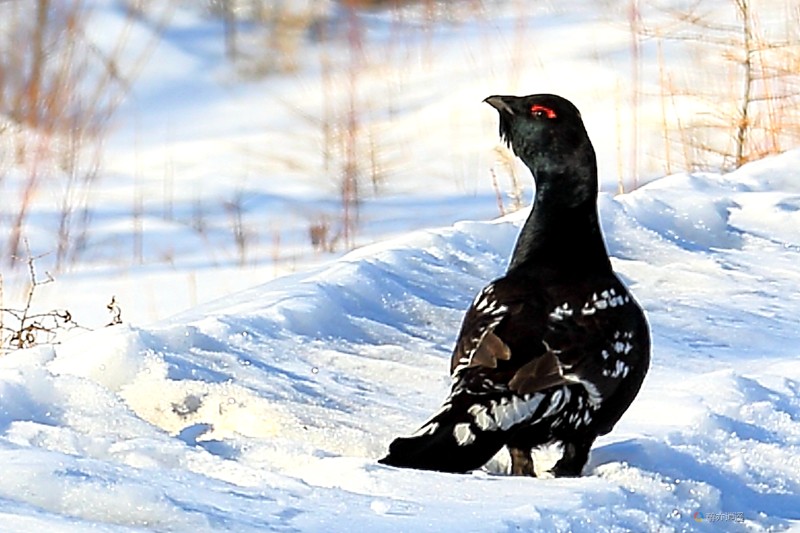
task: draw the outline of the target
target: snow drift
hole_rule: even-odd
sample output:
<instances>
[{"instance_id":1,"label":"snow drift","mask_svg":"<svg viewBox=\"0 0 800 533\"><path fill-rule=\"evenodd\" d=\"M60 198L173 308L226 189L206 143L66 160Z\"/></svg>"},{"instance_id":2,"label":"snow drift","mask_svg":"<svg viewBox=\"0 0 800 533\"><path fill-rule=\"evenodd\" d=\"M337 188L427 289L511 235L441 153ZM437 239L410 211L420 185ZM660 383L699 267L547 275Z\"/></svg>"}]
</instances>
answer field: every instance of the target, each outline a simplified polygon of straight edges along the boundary
<instances>
[{"instance_id":1,"label":"snow drift","mask_svg":"<svg viewBox=\"0 0 800 533\"><path fill-rule=\"evenodd\" d=\"M368 531L495 531L505 529L583 531L778 530L800 526L800 332L797 327L800 247L800 150L746 166L733 174L675 175L658 180L628 195L600 197L601 216L613 262L649 315L655 344L652 368L638 399L611 434L599 439L581 479L520 479L503 475L504 457L498 457L486 470L463 476L392 469L375 464L393 436L412 431L447 393L447 360L464 310L480 287L502 272L525 212L490 222L463 222L441 230L419 232L358 250L337 261L242 292L147 327L118 326L86 334L60 345L21 351L0 358L0 523L3 531L142 531L351 530L354 524Z\"/></svg>"}]
</instances>

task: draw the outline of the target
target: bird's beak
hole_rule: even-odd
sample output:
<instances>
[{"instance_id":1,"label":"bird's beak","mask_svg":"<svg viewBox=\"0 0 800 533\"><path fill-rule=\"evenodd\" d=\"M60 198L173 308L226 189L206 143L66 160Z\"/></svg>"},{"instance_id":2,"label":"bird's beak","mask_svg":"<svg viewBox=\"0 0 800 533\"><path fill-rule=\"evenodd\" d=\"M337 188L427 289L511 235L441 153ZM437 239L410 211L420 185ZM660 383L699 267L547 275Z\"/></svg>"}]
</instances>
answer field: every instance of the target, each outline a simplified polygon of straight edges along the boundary
<instances>
[{"instance_id":1,"label":"bird's beak","mask_svg":"<svg viewBox=\"0 0 800 533\"><path fill-rule=\"evenodd\" d=\"M512 109L506 101L504 96L494 95L483 100L497 110L502 113L506 113L510 115L514 115L514 111Z\"/></svg>"}]
</instances>

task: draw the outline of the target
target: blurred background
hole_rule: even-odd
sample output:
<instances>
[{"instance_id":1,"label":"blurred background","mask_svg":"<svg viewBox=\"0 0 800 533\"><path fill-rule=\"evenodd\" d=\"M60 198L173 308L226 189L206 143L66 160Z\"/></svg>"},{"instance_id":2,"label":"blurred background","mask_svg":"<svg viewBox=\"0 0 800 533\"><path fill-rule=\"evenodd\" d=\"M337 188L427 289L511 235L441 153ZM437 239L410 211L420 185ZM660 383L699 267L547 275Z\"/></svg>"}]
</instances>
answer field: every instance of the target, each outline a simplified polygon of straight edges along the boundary
<instances>
[{"instance_id":1,"label":"blurred background","mask_svg":"<svg viewBox=\"0 0 800 533\"><path fill-rule=\"evenodd\" d=\"M533 185L529 175L497 137L495 112L480 102L491 94L559 93L579 106L598 153L602 191L623 194L659 177L678 172L726 171L796 146L800 132L800 2L788 0L578 0L573 2L506 0L399 1L165 0L4 0L0 5L0 307L6 320L13 320L12 309L70 309L71 317L95 327L107 321L111 298L124 321L147 322L256 284L330 260L355 248L410 231L505 215L529 205Z\"/></svg>"}]
</instances>

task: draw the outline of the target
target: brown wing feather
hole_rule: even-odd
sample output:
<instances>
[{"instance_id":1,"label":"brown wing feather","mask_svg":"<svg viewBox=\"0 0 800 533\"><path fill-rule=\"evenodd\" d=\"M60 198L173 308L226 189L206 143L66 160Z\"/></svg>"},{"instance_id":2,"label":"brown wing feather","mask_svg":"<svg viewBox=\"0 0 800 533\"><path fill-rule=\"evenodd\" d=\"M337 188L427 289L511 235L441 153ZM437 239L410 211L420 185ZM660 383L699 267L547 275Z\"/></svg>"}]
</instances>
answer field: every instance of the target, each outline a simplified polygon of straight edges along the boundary
<instances>
[{"instance_id":1,"label":"brown wing feather","mask_svg":"<svg viewBox=\"0 0 800 533\"><path fill-rule=\"evenodd\" d=\"M549 294L549 304L544 303L534 284L529 284L523 292L516 280L501 278L479 293L465 317L451 363L451 373L460 368L499 369L504 377L497 376L514 392L525 395L568 384L582 383L593 394L607 396L616 390L623 367L615 367L618 356L627 364L627 352L619 355L614 347L640 343L647 335L617 338L613 335L632 335L633 326L625 317L631 314L606 313L605 306L592 307L601 300L614 303L619 310L637 307L620 283L614 279L600 281L599 286L615 289L605 298L587 289L562 295ZM592 295L584 298L574 297L575 292Z\"/></svg>"},{"instance_id":2,"label":"brown wing feather","mask_svg":"<svg viewBox=\"0 0 800 533\"><path fill-rule=\"evenodd\" d=\"M465 315L451 360L451 374L462 368L476 367L495 369L501 361L510 361L512 357L511 343L499 331L510 331L514 332L527 329L532 321L532 316L539 315L530 286L521 285L526 289L521 291L517 281L504 276L488 285L478 294ZM527 361L518 353L515 362L510 368L523 365ZM505 365L506 371L510 367ZM544 322L540 317L539 322Z\"/></svg>"},{"instance_id":3,"label":"brown wing feather","mask_svg":"<svg viewBox=\"0 0 800 533\"><path fill-rule=\"evenodd\" d=\"M496 368L498 360L509 360L511 356L510 348L492 331L485 334L485 335L472 356L472 360L469 366L474 366L478 365L488 368Z\"/></svg>"},{"instance_id":4,"label":"brown wing feather","mask_svg":"<svg viewBox=\"0 0 800 533\"><path fill-rule=\"evenodd\" d=\"M521 395L530 394L541 391L548 388L569 383L562 374L561 365L556 355L552 351L548 351L541 356L525 364L517 371L509 382L509 388L513 391Z\"/></svg>"}]
</instances>

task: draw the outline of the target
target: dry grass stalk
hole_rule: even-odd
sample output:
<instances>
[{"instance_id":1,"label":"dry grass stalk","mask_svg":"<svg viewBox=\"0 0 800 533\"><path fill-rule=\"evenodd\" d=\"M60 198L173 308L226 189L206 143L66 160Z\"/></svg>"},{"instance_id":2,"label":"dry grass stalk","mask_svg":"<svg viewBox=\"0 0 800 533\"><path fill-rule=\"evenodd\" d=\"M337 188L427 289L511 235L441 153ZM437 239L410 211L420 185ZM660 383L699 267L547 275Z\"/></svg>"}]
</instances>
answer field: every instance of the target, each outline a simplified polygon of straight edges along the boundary
<instances>
[{"instance_id":1,"label":"dry grass stalk","mask_svg":"<svg viewBox=\"0 0 800 533\"><path fill-rule=\"evenodd\" d=\"M495 193L496 200L499 213L501 217L506 215L506 211L504 205L503 196L501 191L499 185L496 174L494 168L490 168L490 173L492 181L492 187Z\"/></svg>"},{"instance_id":2,"label":"dry grass stalk","mask_svg":"<svg viewBox=\"0 0 800 533\"><path fill-rule=\"evenodd\" d=\"M752 0L730 0L728 7L733 22L726 22L716 13L712 16L701 13L702 0L691 8L666 10L672 22L654 28L642 27L642 34L658 39L660 45L669 43L694 52L696 70L691 71L682 63L681 74L688 75L685 83L679 85L674 82L672 72L661 73L662 107L669 101L677 115L671 129L677 132L677 142L682 145L687 168L736 168L749 161L782 151L800 137L800 71L796 68L799 51L796 44L800 29L800 19L795 16L786 18L782 25L773 22L768 29L762 27L760 10L770 10L770 19L774 20L775 10L780 7L778 3L757 3ZM724 74L720 77L720 67L708 59L720 57L726 62ZM677 114L683 109L691 110L691 116ZM696 112L698 105L708 109L707 113ZM782 2L786 12L790 11L788 2Z\"/></svg>"}]
</instances>

